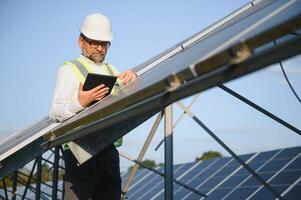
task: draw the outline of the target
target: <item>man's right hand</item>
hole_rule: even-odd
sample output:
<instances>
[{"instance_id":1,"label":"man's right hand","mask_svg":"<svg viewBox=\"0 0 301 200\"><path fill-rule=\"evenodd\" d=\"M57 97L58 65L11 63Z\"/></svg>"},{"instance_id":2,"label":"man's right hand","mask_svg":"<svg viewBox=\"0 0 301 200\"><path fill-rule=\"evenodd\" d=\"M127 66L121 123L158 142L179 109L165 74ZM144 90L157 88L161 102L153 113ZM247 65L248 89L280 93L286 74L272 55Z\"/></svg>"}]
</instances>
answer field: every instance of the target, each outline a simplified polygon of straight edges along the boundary
<instances>
[{"instance_id":1,"label":"man's right hand","mask_svg":"<svg viewBox=\"0 0 301 200\"><path fill-rule=\"evenodd\" d=\"M84 84L80 83L78 94L78 99L81 106L85 108L89 106L90 103L94 101L98 101L104 98L105 95L109 92L109 88L102 84L90 90L86 91L83 90L83 85Z\"/></svg>"}]
</instances>

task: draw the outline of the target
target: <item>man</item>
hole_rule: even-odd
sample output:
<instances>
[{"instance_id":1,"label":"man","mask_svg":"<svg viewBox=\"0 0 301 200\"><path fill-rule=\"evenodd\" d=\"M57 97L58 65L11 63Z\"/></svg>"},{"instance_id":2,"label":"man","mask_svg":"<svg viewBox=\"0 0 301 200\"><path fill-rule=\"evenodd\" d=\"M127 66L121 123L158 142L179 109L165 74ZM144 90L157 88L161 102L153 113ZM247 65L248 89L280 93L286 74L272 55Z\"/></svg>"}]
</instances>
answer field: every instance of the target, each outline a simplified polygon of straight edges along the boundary
<instances>
[{"instance_id":1,"label":"man","mask_svg":"<svg viewBox=\"0 0 301 200\"><path fill-rule=\"evenodd\" d=\"M55 89L51 106L50 119L61 122L73 116L89 106L92 102L101 100L108 92L108 87L102 84L88 91L83 91L83 84L84 80L79 68L82 67L99 74L117 73L116 69L111 65L106 64L104 61L107 51L111 43L113 37L110 23L107 17L98 13L87 15L80 29L80 35L78 41L79 46L82 51L81 56L73 62L66 62L59 70ZM77 160L68 147L64 149L65 167L65 200L86 199L120 200L121 194L121 183L119 163L119 156L115 146L112 144L96 155L84 163L79 166ZM137 75L132 70L128 70L118 75L119 82L126 84L136 79Z\"/></svg>"}]
</instances>

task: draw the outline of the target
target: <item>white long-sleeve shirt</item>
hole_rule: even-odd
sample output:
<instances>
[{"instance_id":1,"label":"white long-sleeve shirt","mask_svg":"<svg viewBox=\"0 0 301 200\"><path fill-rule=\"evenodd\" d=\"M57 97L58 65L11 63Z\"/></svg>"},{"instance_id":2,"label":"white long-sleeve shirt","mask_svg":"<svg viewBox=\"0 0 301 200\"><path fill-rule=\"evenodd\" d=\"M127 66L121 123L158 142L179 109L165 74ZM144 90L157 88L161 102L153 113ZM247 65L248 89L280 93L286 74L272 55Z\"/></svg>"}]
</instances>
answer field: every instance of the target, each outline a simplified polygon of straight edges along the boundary
<instances>
[{"instance_id":1,"label":"white long-sleeve shirt","mask_svg":"<svg viewBox=\"0 0 301 200\"><path fill-rule=\"evenodd\" d=\"M66 64L59 68L57 75L57 79L54 92L50 110L49 117L54 121L58 122L62 122L69 118L73 116L84 109L80 104L78 100L78 93L80 82L76 76L73 70L70 65ZM104 74L104 64L97 64L85 57L81 55L79 58L81 61L86 63L93 69L93 73Z\"/></svg>"}]
</instances>

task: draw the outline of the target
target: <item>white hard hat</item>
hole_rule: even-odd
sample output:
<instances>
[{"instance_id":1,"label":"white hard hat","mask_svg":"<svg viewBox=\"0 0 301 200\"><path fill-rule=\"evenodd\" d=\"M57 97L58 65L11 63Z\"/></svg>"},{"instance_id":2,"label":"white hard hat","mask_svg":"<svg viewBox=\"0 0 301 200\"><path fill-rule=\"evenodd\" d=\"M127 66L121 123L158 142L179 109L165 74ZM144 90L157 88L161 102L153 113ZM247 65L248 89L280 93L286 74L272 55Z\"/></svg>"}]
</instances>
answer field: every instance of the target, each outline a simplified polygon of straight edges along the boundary
<instances>
[{"instance_id":1,"label":"white hard hat","mask_svg":"<svg viewBox=\"0 0 301 200\"><path fill-rule=\"evenodd\" d=\"M80 29L81 33L85 35L87 38L100 41L111 41L113 38L111 27L109 19L105 16L99 13L95 13L88 15L84 20Z\"/></svg>"}]
</instances>

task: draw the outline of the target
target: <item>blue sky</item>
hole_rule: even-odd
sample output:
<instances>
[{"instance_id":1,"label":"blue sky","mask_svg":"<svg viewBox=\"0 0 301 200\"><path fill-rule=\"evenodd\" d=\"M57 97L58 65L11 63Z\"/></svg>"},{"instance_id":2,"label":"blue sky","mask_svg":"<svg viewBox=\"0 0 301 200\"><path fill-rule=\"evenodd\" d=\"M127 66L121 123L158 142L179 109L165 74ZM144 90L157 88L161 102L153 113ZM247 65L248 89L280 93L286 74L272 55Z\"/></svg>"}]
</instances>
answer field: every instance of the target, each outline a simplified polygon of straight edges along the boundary
<instances>
[{"instance_id":1,"label":"blue sky","mask_svg":"<svg viewBox=\"0 0 301 200\"><path fill-rule=\"evenodd\" d=\"M0 139L12 132L21 130L39 120L48 114L50 103L55 82L57 69L66 61L78 57L80 51L77 45L77 39L81 22L88 13L101 12L110 18L113 28L114 39L107 55L107 61L118 67L121 71L138 65L177 43L209 26L249 2L248 0L197 0L189 1L171 0L161 1L157 0L149 1L132 0L128 1L98 1L94 0L84 1L62 1L56 0L50 1L26 0L28 1L4 0L0 2L0 18L1 34L0 41L1 69L0 80L2 96L0 100ZM301 145L301 140L299 136L249 107L217 88L214 88L202 93L191 110L238 154L292 146ZM226 85L300 129L301 125L301 106L292 94L285 81L278 64L229 83ZM186 116L174 130L174 141L175 145L174 158L176 163L191 161L205 151L212 150L217 150L227 155L225 151L190 119ZM137 156L154 119L151 120L125 137L125 143L121 150L133 156ZM300 96L301 89L301 70L300 66L301 58L297 57L283 63L293 85ZM163 136L163 130L161 125L146 156L161 163L163 159L163 147L158 152L154 152L154 148ZM122 170L130 164L121 158ZM180 110L174 105L176 120ZM191 98L182 101L187 104Z\"/></svg>"}]
</instances>

